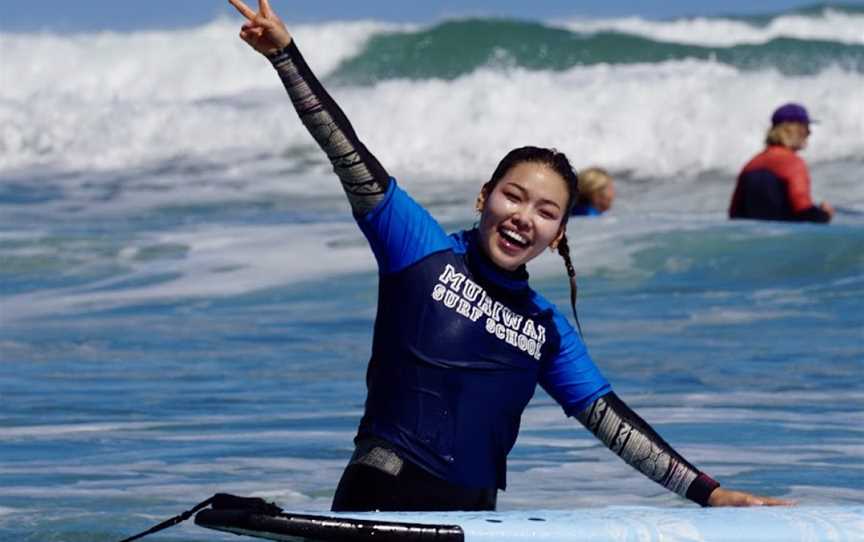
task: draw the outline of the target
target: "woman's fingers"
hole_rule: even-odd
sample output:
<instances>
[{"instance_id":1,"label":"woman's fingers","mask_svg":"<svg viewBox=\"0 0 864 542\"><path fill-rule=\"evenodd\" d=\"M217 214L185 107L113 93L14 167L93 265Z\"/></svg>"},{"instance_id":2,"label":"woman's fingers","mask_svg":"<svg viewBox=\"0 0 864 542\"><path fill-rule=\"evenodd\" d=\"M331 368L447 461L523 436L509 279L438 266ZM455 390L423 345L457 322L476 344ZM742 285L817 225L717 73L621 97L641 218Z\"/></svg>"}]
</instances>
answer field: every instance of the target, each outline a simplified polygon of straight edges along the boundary
<instances>
[{"instance_id":1,"label":"woman's fingers","mask_svg":"<svg viewBox=\"0 0 864 542\"><path fill-rule=\"evenodd\" d=\"M241 0L228 0L230 4L236 8L242 15L251 21L255 19L257 15L255 11L250 8Z\"/></svg>"},{"instance_id":2,"label":"woman's fingers","mask_svg":"<svg viewBox=\"0 0 864 542\"><path fill-rule=\"evenodd\" d=\"M794 506L798 503L795 501L775 498L769 497L761 497L764 506Z\"/></svg>"},{"instance_id":3,"label":"woman's fingers","mask_svg":"<svg viewBox=\"0 0 864 542\"><path fill-rule=\"evenodd\" d=\"M244 41L248 41L252 40L256 41L261 39L264 35L264 30L259 27L251 27L242 29L239 35Z\"/></svg>"},{"instance_id":4,"label":"woman's fingers","mask_svg":"<svg viewBox=\"0 0 864 542\"><path fill-rule=\"evenodd\" d=\"M248 21L241 26L241 30L248 32L254 32L260 35L263 31L263 30L272 28L274 26L272 22L259 17L252 21Z\"/></svg>"},{"instance_id":5,"label":"woman's fingers","mask_svg":"<svg viewBox=\"0 0 864 542\"><path fill-rule=\"evenodd\" d=\"M272 17L273 13L268 0L259 0L259 11L263 16L268 18Z\"/></svg>"},{"instance_id":6,"label":"woman's fingers","mask_svg":"<svg viewBox=\"0 0 864 542\"><path fill-rule=\"evenodd\" d=\"M259 30L263 28L267 28L269 26L267 21L256 20L248 22L241 26L241 29L246 31L255 30Z\"/></svg>"},{"instance_id":7,"label":"woman's fingers","mask_svg":"<svg viewBox=\"0 0 864 542\"><path fill-rule=\"evenodd\" d=\"M291 43L291 36L284 24L273 11L268 0L258 0L258 12L254 11L241 0L228 0L247 20L241 27L240 37L259 52L266 55L279 50Z\"/></svg>"},{"instance_id":8,"label":"woman's fingers","mask_svg":"<svg viewBox=\"0 0 864 542\"><path fill-rule=\"evenodd\" d=\"M721 488L717 488L710 494L708 505L724 507L730 506L737 507L760 506L791 506L797 504L793 501L769 497L759 496L740 491L728 490Z\"/></svg>"}]
</instances>

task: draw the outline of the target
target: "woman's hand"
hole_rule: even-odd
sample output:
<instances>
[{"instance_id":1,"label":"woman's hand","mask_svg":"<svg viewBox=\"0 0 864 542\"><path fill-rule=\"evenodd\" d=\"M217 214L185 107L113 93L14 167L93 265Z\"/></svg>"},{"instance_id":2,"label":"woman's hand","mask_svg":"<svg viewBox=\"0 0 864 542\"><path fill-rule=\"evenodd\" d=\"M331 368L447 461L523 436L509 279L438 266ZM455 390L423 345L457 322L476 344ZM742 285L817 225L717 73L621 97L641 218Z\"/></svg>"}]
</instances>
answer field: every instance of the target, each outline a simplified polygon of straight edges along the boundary
<instances>
[{"instance_id":1,"label":"woman's hand","mask_svg":"<svg viewBox=\"0 0 864 542\"><path fill-rule=\"evenodd\" d=\"M241 28L240 37L257 51L264 55L270 55L288 46L291 42L292 38L285 25L273 11L268 0L258 0L259 7L258 12L253 11L241 0L227 0L248 20Z\"/></svg>"},{"instance_id":2,"label":"woman's hand","mask_svg":"<svg viewBox=\"0 0 864 542\"><path fill-rule=\"evenodd\" d=\"M710 495L708 501L708 505L712 507L738 507L761 506L790 506L796 504L792 501L769 497L757 496L744 492L728 490L718 486Z\"/></svg>"}]
</instances>

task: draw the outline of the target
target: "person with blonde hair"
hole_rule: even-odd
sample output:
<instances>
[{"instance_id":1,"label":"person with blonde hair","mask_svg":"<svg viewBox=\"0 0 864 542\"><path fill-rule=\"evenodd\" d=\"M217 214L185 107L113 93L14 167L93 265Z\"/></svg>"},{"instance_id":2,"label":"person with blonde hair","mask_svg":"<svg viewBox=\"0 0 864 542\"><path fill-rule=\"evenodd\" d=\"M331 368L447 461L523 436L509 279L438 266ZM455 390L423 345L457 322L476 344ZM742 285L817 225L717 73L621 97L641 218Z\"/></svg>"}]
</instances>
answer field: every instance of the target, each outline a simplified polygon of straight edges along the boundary
<instances>
[{"instance_id":1,"label":"person with blonde hair","mask_svg":"<svg viewBox=\"0 0 864 542\"><path fill-rule=\"evenodd\" d=\"M817 206L812 201L810 193L811 180L806 163L796 153L806 147L811 123L807 110L799 104L788 103L775 110L772 116L772 125L766 136L766 148L748 162L739 174L729 209L729 218L734 219L750 219L788 221L829 222L833 216L833 208L826 201Z\"/></svg>"},{"instance_id":2,"label":"person with blonde hair","mask_svg":"<svg viewBox=\"0 0 864 542\"><path fill-rule=\"evenodd\" d=\"M597 167L591 167L578 173L579 183L579 192L576 204L570 214L578 216L598 216L610 209L615 196L614 182L612 176L604 169Z\"/></svg>"}]
</instances>

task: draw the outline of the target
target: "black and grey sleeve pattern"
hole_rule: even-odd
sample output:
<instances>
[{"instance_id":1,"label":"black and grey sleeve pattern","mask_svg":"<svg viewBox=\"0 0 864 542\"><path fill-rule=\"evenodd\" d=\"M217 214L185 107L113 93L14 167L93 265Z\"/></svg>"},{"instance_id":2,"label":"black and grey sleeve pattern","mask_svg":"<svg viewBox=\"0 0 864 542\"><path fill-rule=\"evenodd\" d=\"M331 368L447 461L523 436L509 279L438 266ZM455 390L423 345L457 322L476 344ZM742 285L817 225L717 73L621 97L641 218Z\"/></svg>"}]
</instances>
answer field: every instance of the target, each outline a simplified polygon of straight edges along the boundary
<instances>
[{"instance_id":1,"label":"black and grey sleeve pattern","mask_svg":"<svg viewBox=\"0 0 864 542\"><path fill-rule=\"evenodd\" d=\"M719 484L706 474L702 473L682 457L668 444L641 418L612 392L596 400L576 417L584 425L608 447L626 462L656 482L670 490L701 505L706 507L709 495Z\"/></svg>"},{"instance_id":2,"label":"black and grey sleeve pattern","mask_svg":"<svg viewBox=\"0 0 864 542\"><path fill-rule=\"evenodd\" d=\"M359 140L346 116L317 79L292 41L288 46L269 57L284 85L300 118L318 144L327 155L342 184L354 213L359 216L373 209L386 193L390 180L389 176L384 168Z\"/></svg>"}]
</instances>

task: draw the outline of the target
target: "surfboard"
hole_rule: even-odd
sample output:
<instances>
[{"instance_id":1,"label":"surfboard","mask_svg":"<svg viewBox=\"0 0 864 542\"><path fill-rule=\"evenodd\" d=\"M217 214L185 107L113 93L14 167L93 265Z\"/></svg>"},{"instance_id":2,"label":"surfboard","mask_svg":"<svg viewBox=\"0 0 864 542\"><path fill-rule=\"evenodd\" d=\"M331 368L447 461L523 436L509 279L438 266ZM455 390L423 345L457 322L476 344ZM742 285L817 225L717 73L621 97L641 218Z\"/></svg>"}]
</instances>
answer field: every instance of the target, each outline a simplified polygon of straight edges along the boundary
<instances>
[{"instance_id":1,"label":"surfboard","mask_svg":"<svg viewBox=\"0 0 864 542\"><path fill-rule=\"evenodd\" d=\"M424 512L296 513L284 511L272 515L241 509L208 509L197 513L194 522L203 527L261 539L295 542L514 542L535 541L558 542L624 542L639 541L690 542L697 540L704 542L752 541L767 542L864 542L864 506L841 506L819 507L796 506L792 507L720 508L712 509L682 508L620 507L595 508L566 511L550 510L498 512Z\"/></svg>"}]
</instances>

